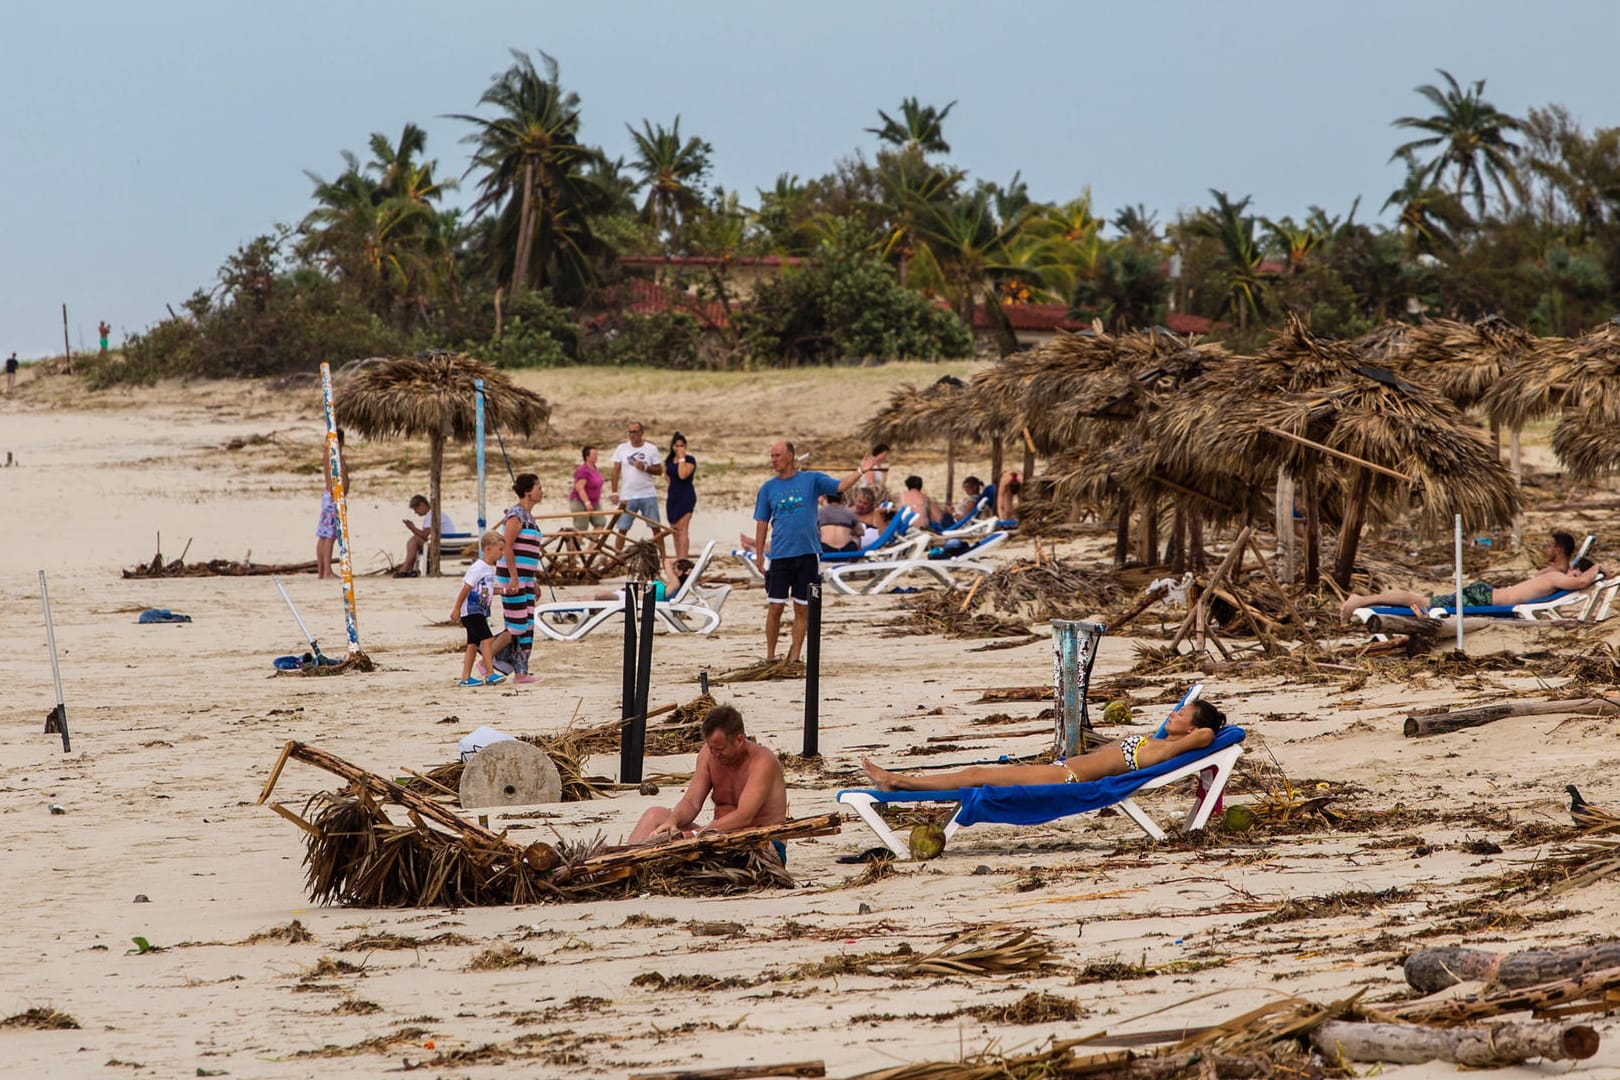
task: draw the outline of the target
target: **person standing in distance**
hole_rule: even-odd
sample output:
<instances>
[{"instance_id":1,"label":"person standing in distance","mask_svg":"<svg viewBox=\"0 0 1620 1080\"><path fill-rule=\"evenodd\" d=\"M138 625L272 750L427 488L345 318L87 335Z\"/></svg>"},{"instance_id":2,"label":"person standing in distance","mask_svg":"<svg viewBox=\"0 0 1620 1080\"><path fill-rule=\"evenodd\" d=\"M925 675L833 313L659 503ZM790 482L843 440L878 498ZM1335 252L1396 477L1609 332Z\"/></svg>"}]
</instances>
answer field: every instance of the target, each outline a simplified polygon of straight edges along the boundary
<instances>
[{"instance_id":1,"label":"person standing in distance","mask_svg":"<svg viewBox=\"0 0 1620 1080\"><path fill-rule=\"evenodd\" d=\"M19 363L16 352L14 350L5 362L6 394L9 395L13 393L17 371L19 367Z\"/></svg>"},{"instance_id":2,"label":"person standing in distance","mask_svg":"<svg viewBox=\"0 0 1620 1080\"><path fill-rule=\"evenodd\" d=\"M864 471L870 470L871 458L862 461L860 468L841 480L817 471L799 471L793 443L783 440L772 445L769 456L775 475L760 487L755 506L755 552L765 552L768 531L770 536L770 561L765 575L767 596L766 633L767 662L775 661L783 609L791 597L794 607L788 663L798 663L805 636L809 586L819 573L818 497L840 493L855 485Z\"/></svg>"},{"instance_id":3,"label":"person standing in distance","mask_svg":"<svg viewBox=\"0 0 1620 1080\"><path fill-rule=\"evenodd\" d=\"M622 552L627 534L635 519L631 514L639 515L655 523L660 523L657 493L654 477L661 475L665 469L658 449L645 441L643 425L638 421L630 421L627 426L628 440L617 447L613 454L611 482L615 492L615 501L624 511L614 524L616 553Z\"/></svg>"}]
</instances>

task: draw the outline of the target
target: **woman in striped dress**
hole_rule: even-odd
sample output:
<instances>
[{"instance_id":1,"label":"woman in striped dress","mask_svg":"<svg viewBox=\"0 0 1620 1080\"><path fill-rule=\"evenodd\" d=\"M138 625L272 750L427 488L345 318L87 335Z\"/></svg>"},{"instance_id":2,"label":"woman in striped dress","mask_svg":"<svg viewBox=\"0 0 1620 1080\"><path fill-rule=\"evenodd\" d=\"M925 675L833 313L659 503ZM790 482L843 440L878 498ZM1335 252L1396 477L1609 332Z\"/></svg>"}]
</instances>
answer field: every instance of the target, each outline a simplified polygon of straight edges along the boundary
<instances>
[{"instance_id":1,"label":"woman in striped dress","mask_svg":"<svg viewBox=\"0 0 1620 1080\"><path fill-rule=\"evenodd\" d=\"M529 683L537 680L529 671L529 661L533 640L535 594L541 548L542 533L533 516L533 510L542 497L542 488L535 473L523 473L515 478L513 489L519 501L507 511L503 519L504 553L497 568L496 591L501 597L504 626L503 636L510 636L515 683ZM505 643L497 639L497 648Z\"/></svg>"}]
</instances>

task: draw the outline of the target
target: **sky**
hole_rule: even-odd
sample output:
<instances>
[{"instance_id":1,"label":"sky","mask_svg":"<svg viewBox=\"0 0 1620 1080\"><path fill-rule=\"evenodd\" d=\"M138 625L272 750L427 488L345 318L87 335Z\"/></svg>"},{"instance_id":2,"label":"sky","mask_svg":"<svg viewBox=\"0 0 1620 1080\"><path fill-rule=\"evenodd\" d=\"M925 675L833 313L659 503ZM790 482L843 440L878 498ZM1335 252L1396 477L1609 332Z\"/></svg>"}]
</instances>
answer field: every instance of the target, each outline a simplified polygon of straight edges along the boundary
<instances>
[{"instance_id":1,"label":"sky","mask_svg":"<svg viewBox=\"0 0 1620 1080\"><path fill-rule=\"evenodd\" d=\"M864 131L908 95L937 106L958 102L944 124L953 165L1002 184L1020 172L1036 200L1065 202L1089 187L1102 215L1142 202L1164 221L1209 201L1208 188L1254 197L1255 213L1300 216L1313 204L1340 215L1361 195L1361 221L1374 216L1404 174L1388 157L1404 137L1391 120L1430 109L1412 90L1444 67L1464 83L1486 78L1486 98L1508 113L1560 102L1589 128L1620 124L1611 55L1620 9L1609 0L1577 0L1540 8L1514 0L1361 0L1091 3L1032 0L1009 6L964 2L560 3L543 0L252 0L9 0L0 52L0 351L28 358L61 353L64 303L72 349L94 348L98 321L111 323L114 343L153 325L200 287L212 287L219 266L238 245L282 222L295 225L311 207L309 171L329 177L341 172L344 148L364 156L371 132L396 138L407 121L423 127L444 176L466 171L465 125L446 114L478 112L477 99L517 49L554 55L565 87L581 95L584 140L628 157L628 124L673 122L714 145L712 181L741 192L747 205L783 171L813 178L876 140ZM472 179L450 200L469 201Z\"/></svg>"}]
</instances>

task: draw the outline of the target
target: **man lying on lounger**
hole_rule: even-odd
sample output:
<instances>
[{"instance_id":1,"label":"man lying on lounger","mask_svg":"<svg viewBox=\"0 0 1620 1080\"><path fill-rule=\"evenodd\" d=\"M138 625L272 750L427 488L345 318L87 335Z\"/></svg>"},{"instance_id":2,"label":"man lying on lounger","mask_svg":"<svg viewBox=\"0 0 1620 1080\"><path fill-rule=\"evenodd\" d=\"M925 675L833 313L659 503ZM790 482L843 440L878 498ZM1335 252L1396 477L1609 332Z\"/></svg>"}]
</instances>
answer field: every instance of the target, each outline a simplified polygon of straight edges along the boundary
<instances>
[{"instance_id":1,"label":"man lying on lounger","mask_svg":"<svg viewBox=\"0 0 1620 1080\"><path fill-rule=\"evenodd\" d=\"M1209 701L1198 699L1174 711L1167 722L1165 737L1134 735L1080 755L1050 764L972 766L961 770L923 775L909 775L888 771L863 758L862 767L880 791L942 791L981 786L1036 785L1085 782L1154 766L1180 754L1208 747L1226 722L1226 716Z\"/></svg>"},{"instance_id":2,"label":"man lying on lounger","mask_svg":"<svg viewBox=\"0 0 1620 1080\"><path fill-rule=\"evenodd\" d=\"M1601 573L1601 568L1585 558L1572 566L1570 561L1575 552L1574 538L1568 533L1560 531L1551 534L1546 549L1548 565L1527 580L1511 586L1495 587L1479 580L1463 588L1461 600L1464 607L1509 606L1530 602L1560 590L1578 590L1590 587ZM1458 606L1458 598L1455 593L1427 595L1408 590L1393 590L1372 594L1351 594L1340 607L1340 617L1347 619L1359 608L1387 605L1409 607L1421 616L1431 607L1454 608Z\"/></svg>"},{"instance_id":3,"label":"man lying on lounger","mask_svg":"<svg viewBox=\"0 0 1620 1080\"><path fill-rule=\"evenodd\" d=\"M717 705L708 712L701 725L704 746L698 755L694 774L680 802L673 809L653 808L646 811L628 838L629 843L714 832L727 832L751 827L778 824L786 820L788 807L783 770L774 753L747 738L740 712L730 705ZM705 802L712 795L715 806L715 818L700 830L692 827Z\"/></svg>"}]
</instances>

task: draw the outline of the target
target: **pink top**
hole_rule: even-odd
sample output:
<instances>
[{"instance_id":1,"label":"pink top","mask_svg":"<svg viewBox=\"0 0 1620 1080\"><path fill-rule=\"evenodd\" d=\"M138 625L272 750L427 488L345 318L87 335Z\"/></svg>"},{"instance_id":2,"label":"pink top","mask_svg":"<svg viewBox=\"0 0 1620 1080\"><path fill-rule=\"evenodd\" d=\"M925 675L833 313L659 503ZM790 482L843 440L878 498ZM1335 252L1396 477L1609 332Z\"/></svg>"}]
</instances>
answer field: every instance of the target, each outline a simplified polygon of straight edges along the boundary
<instances>
[{"instance_id":1,"label":"pink top","mask_svg":"<svg viewBox=\"0 0 1620 1080\"><path fill-rule=\"evenodd\" d=\"M596 509L600 507L600 495L604 482L601 473L587 462L583 462L576 470L573 478L577 489L578 482L583 478L587 508Z\"/></svg>"}]
</instances>

